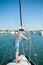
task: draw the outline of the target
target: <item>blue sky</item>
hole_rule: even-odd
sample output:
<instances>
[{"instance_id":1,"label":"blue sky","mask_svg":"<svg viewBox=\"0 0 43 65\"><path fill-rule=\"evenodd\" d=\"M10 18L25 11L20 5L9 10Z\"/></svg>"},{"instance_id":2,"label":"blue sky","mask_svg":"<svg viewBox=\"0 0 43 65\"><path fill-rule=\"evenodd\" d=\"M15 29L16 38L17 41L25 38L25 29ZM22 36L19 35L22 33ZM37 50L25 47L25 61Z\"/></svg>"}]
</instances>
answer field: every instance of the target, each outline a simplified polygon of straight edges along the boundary
<instances>
[{"instance_id":1,"label":"blue sky","mask_svg":"<svg viewBox=\"0 0 43 65\"><path fill-rule=\"evenodd\" d=\"M43 31L43 0L22 0L22 16L23 28L26 30L38 30L42 29ZM19 27L20 29L20 19L19 6L19 0L0 0L0 29L5 29L14 30L18 30Z\"/></svg>"}]
</instances>

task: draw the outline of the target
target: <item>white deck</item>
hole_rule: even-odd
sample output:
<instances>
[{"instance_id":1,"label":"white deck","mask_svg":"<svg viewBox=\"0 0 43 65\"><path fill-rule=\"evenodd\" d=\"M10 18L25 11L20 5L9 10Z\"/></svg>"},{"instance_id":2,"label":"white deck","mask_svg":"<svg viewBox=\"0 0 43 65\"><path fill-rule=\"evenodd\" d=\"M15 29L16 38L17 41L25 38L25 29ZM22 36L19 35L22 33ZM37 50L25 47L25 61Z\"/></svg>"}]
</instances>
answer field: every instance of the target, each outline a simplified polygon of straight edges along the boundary
<instances>
[{"instance_id":1,"label":"white deck","mask_svg":"<svg viewBox=\"0 0 43 65\"><path fill-rule=\"evenodd\" d=\"M19 63L11 62L6 65L31 65L28 61L24 55L21 55L19 58L20 62ZM14 60L13 59L13 61L14 61Z\"/></svg>"}]
</instances>

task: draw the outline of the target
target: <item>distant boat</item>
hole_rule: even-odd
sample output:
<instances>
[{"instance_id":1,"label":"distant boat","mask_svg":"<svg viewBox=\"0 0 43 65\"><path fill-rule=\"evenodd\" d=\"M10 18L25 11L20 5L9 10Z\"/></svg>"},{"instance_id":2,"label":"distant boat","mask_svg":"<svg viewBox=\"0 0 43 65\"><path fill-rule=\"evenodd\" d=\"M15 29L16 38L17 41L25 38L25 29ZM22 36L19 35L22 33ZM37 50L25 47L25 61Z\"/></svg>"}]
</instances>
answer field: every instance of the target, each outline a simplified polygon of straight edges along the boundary
<instances>
[{"instance_id":1,"label":"distant boat","mask_svg":"<svg viewBox=\"0 0 43 65\"><path fill-rule=\"evenodd\" d=\"M34 35L36 32L37 31L33 31Z\"/></svg>"},{"instance_id":2,"label":"distant boat","mask_svg":"<svg viewBox=\"0 0 43 65\"><path fill-rule=\"evenodd\" d=\"M43 31L41 32L42 34L43 37Z\"/></svg>"},{"instance_id":3,"label":"distant boat","mask_svg":"<svg viewBox=\"0 0 43 65\"><path fill-rule=\"evenodd\" d=\"M9 33L14 34L16 33L13 31Z\"/></svg>"}]
</instances>

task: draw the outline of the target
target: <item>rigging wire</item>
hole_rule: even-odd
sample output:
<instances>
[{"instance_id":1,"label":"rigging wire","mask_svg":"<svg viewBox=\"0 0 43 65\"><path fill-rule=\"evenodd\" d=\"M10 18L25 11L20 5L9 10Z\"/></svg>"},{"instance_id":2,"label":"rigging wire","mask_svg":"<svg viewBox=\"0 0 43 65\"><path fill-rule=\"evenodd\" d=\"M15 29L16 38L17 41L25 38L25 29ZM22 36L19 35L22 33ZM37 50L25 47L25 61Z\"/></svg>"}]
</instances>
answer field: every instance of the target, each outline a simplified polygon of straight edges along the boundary
<instances>
[{"instance_id":1,"label":"rigging wire","mask_svg":"<svg viewBox=\"0 0 43 65\"><path fill-rule=\"evenodd\" d=\"M2 46L0 46L1 49L2 47L7 45L9 41L7 42L5 43L7 44L3 44Z\"/></svg>"},{"instance_id":2,"label":"rigging wire","mask_svg":"<svg viewBox=\"0 0 43 65\"><path fill-rule=\"evenodd\" d=\"M3 48L3 46L7 46L5 45L10 44L9 46L10 48L10 56L12 61L12 53L11 49L12 51L11 47L11 43L12 45L11 40L13 39L10 40L5 44L2 46L0 46L0 48ZM0 65L2 65L3 64L8 53L8 47L6 51L6 52L2 61Z\"/></svg>"},{"instance_id":3,"label":"rigging wire","mask_svg":"<svg viewBox=\"0 0 43 65\"><path fill-rule=\"evenodd\" d=\"M22 53L25 55L24 49L23 40L22 38L22 51L23 49Z\"/></svg>"},{"instance_id":4,"label":"rigging wire","mask_svg":"<svg viewBox=\"0 0 43 65\"><path fill-rule=\"evenodd\" d=\"M31 47L33 52L36 63L36 65L38 65L38 64L37 57L36 59L37 53L36 55L33 47L33 44ZM30 41L30 44L32 44L32 38Z\"/></svg>"},{"instance_id":5,"label":"rigging wire","mask_svg":"<svg viewBox=\"0 0 43 65\"><path fill-rule=\"evenodd\" d=\"M12 45L11 44L12 44L10 40L10 60L12 61Z\"/></svg>"},{"instance_id":6,"label":"rigging wire","mask_svg":"<svg viewBox=\"0 0 43 65\"><path fill-rule=\"evenodd\" d=\"M2 65L3 64L8 53L8 47L6 51L6 52L2 61L0 65Z\"/></svg>"},{"instance_id":7,"label":"rigging wire","mask_svg":"<svg viewBox=\"0 0 43 65\"><path fill-rule=\"evenodd\" d=\"M4 45L5 46L14 39L14 37L7 42L4 42L7 44L3 44L2 46L0 46L1 49Z\"/></svg>"},{"instance_id":8,"label":"rigging wire","mask_svg":"<svg viewBox=\"0 0 43 65\"><path fill-rule=\"evenodd\" d=\"M32 44L32 40L30 38L29 42L30 40L30 48L29 55L29 59L30 61L31 54L31 50Z\"/></svg>"},{"instance_id":9,"label":"rigging wire","mask_svg":"<svg viewBox=\"0 0 43 65\"><path fill-rule=\"evenodd\" d=\"M37 53L36 55L33 47L33 46L32 44L32 49L34 56L36 64L37 65L38 65L38 62L36 56L37 58Z\"/></svg>"}]
</instances>

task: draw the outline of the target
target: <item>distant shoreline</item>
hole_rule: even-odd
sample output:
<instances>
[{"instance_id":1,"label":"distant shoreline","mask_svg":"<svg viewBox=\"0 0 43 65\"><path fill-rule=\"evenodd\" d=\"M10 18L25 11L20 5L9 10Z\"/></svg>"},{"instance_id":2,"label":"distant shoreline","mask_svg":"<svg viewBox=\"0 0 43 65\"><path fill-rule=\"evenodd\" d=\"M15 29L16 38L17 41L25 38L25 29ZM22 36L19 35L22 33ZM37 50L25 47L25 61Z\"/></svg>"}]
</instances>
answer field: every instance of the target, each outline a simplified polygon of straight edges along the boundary
<instances>
[{"instance_id":1,"label":"distant shoreline","mask_svg":"<svg viewBox=\"0 0 43 65\"><path fill-rule=\"evenodd\" d=\"M19 32L17 30L0 30L0 33L12 33ZM28 33L32 32L31 33L39 32L43 32L43 30L33 30L29 31L23 31Z\"/></svg>"}]
</instances>

